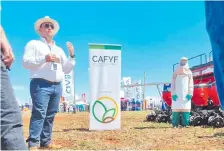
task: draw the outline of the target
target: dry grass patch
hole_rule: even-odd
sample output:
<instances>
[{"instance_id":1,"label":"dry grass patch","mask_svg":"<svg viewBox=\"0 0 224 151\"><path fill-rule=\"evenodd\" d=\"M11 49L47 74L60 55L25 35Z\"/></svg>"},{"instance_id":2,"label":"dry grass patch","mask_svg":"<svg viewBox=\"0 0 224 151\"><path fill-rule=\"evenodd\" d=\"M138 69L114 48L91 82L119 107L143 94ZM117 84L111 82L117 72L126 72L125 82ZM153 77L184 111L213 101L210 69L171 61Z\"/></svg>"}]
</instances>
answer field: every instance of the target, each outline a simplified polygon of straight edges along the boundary
<instances>
[{"instance_id":1,"label":"dry grass patch","mask_svg":"<svg viewBox=\"0 0 224 151\"><path fill-rule=\"evenodd\" d=\"M53 132L53 138L54 142L62 145L63 149L86 150L113 150L117 149L126 150L190 150L220 150L224 149L224 128L215 129L211 128L194 127L177 129L173 129L169 124L145 122L145 118L148 112L121 112L121 123L122 127L121 130L115 131L102 131L98 132L94 131L89 131L89 113L81 113L73 114L61 113L57 114L55 121ZM28 138L28 131L30 115L29 113L23 113L25 137Z\"/></svg>"}]
</instances>

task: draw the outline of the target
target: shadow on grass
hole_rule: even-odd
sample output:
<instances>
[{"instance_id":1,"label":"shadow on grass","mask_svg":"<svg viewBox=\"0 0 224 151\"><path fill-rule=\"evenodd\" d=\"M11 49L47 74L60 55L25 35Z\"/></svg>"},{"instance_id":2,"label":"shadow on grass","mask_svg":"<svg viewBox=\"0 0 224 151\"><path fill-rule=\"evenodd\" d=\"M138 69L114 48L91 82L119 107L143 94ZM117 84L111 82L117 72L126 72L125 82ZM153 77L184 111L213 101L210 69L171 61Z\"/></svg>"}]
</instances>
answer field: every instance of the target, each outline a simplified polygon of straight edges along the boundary
<instances>
[{"instance_id":1,"label":"shadow on grass","mask_svg":"<svg viewBox=\"0 0 224 151\"><path fill-rule=\"evenodd\" d=\"M212 136L217 137L224 137L224 132L218 132L220 133L216 133Z\"/></svg>"},{"instance_id":2,"label":"shadow on grass","mask_svg":"<svg viewBox=\"0 0 224 151\"><path fill-rule=\"evenodd\" d=\"M198 138L211 138L220 137L224 137L224 132L220 132L216 133L212 134L214 135L208 136L198 136Z\"/></svg>"},{"instance_id":3,"label":"shadow on grass","mask_svg":"<svg viewBox=\"0 0 224 151\"><path fill-rule=\"evenodd\" d=\"M90 130L86 128L78 128L74 130L81 131L90 132Z\"/></svg>"},{"instance_id":4,"label":"shadow on grass","mask_svg":"<svg viewBox=\"0 0 224 151\"><path fill-rule=\"evenodd\" d=\"M61 131L52 131L55 132L63 132L76 131L81 131L90 132L89 129L85 128L77 128L75 129L64 129Z\"/></svg>"},{"instance_id":5,"label":"shadow on grass","mask_svg":"<svg viewBox=\"0 0 224 151\"><path fill-rule=\"evenodd\" d=\"M149 129L166 129L171 127L159 126L158 127L152 126L148 126L146 127L134 127L134 129L140 129L138 130Z\"/></svg>"},{"instance_id":6,"label":"shadow on grass","mask_svg":"<svg viewBox=\"0 0 224 151\"><path fill-rule=\"evenodd\" d=\"M147 121L147 120L143 120L142 122L146 122L146 123L158 123L159 124L158 122L155 121ZM167 122L162 124L169 124L169 122ZM162 123L162 122L161 122Z\"/></svg>"}]
</instances>

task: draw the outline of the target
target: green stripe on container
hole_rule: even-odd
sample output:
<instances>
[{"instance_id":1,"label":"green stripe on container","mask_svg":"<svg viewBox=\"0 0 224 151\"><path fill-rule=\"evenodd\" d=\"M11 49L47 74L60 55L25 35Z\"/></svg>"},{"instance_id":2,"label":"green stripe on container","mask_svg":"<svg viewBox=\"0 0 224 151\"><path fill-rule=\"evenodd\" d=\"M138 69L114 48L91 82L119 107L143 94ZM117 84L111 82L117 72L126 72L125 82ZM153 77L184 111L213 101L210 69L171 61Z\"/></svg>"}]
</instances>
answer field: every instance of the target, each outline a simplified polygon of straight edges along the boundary
<instances>
[{"instance_id":1,"label":"green stripe on container","mask_svg":"<svg viewBox=\"0 0 224 151\"><path fill-rule=\"evenodd\" d=\"M109 45L105 45L105 49L120 50L121 50L121 46L117 46Z\"/></svg>"},{"instance_id":2,"label":"green stripe on container","mask_svg":"<svg viewBox=\"0 0 224 151\"><path fill-rule=\"evenodd\" d=\"M104 45L90 45L89 48L92 49L104 49Z\"/></svg>"},{"instance_id":3,"label":"green stripe on container","mask_svg":"<svg viewBox=\"0 0 224 151\"><path fill-rule=\"evenodd\" d=\"M121 46L111 45L89 45L89 49L104 49L109 50L107 49L114 50L121 50Z\"/></svg>"}]
</instances>

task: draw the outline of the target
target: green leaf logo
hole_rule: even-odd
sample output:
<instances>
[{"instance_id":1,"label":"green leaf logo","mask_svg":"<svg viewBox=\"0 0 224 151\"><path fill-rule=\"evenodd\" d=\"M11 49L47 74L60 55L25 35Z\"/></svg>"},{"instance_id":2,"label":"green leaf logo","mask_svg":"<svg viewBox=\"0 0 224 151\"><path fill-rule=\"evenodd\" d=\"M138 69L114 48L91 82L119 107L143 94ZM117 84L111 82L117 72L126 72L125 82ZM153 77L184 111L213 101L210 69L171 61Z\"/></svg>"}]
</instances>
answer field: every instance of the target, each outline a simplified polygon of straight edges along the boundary
<instances>
[{"instance_id":1,"label":"green leaf logo","mask_svg":"<svg viewBox=\"0 0 224 151\"><path fill-rule=\"evenodd\" d=\"M108 123L114 120L114 118L113 118L115 114L115 108L114 108L107 110L104 114L102 119L103 121L103 123Z\"/></svg>"},{"instance_id":2,"label":"green leaf logo","mask_svg":"<svg viewBox=\"0 0 224 151\"><path fill-rule=\"evenodd\" d=\"M115 108L113 108L107 109L107 108L103 102L99 100L96 100L94 104L93 103L92 112L94 117L98 122L103 123L109 123L111 122L115 119L116 113L117 104L115 104ZM100 109L102 111L103 109L103 114L101 115L95 113L97 109ZM108 97L104 97L107 98L108 101ZM113 101L112 101L113 103L115 102Z\"/></svg>"}]
</instances>

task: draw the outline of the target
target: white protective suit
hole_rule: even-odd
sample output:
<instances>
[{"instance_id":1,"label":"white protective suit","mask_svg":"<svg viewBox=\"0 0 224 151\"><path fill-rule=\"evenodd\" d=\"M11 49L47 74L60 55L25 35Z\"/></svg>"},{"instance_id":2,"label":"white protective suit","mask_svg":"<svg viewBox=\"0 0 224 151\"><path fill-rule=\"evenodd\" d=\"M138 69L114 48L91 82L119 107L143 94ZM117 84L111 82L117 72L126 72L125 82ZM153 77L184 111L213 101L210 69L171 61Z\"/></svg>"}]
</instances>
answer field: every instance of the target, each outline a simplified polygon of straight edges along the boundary
<instances>
[{"instance_id":1,"label":"white protective suit","mask_svg":"<svg viewBox=\"0 0 224 151\"><path fill-rule=\"evenodd\" d=\"M177 97L178 97L176 101L172 101L172 111L177 112L190 112L191 108L191 100L189 100L185 97L188 95L194 96L193 95L193 89L194 89L192 73L189 68L187 60L187 58L181 58L181 60L185 60L186 61L186 65L182 66L179 64L176 70L173 74L173 76L171 86L171 94L173 95L177 95Z\"/></svg>"}]
</instances>

